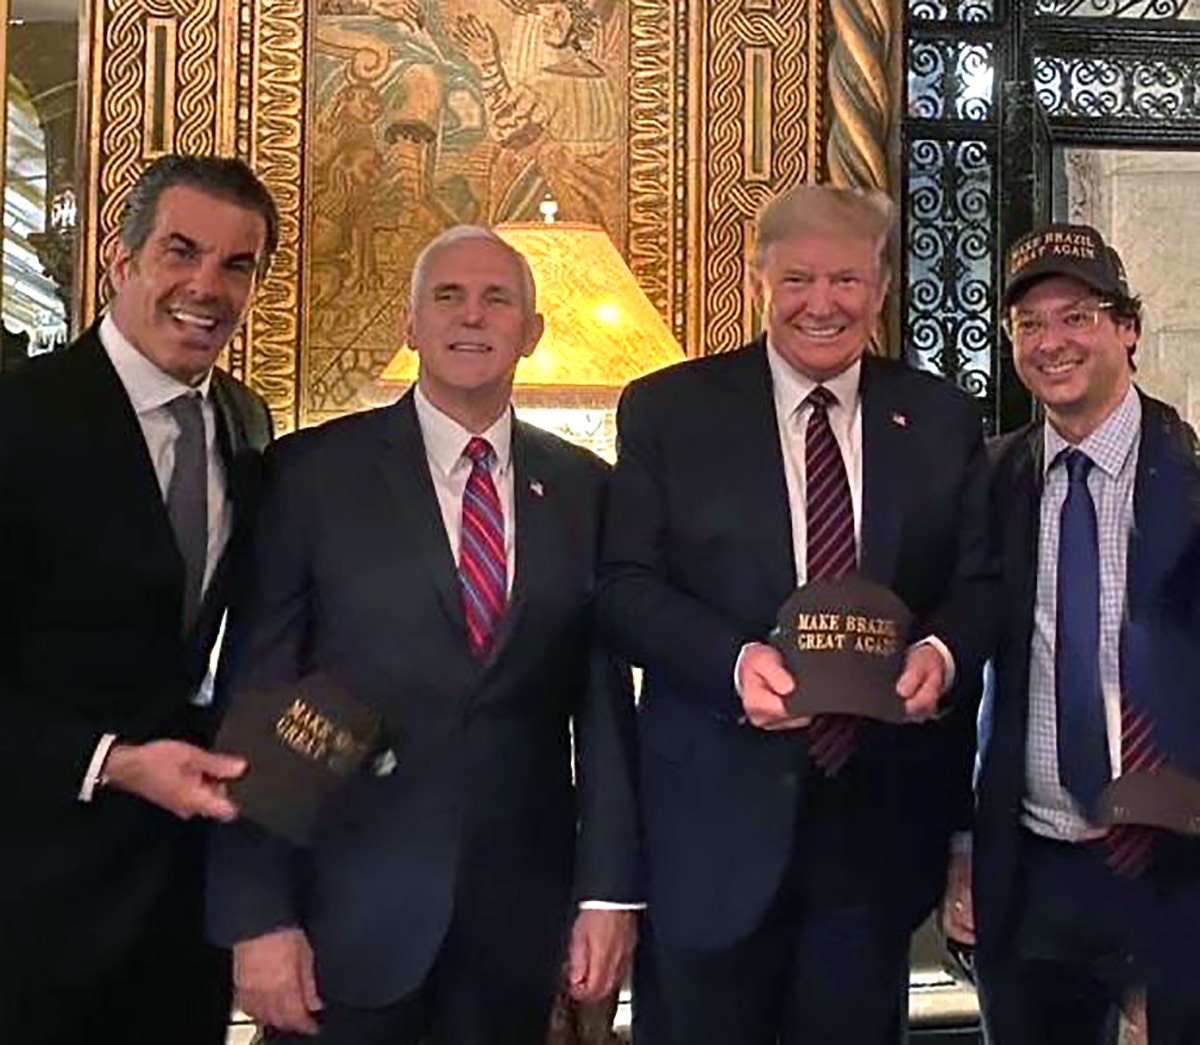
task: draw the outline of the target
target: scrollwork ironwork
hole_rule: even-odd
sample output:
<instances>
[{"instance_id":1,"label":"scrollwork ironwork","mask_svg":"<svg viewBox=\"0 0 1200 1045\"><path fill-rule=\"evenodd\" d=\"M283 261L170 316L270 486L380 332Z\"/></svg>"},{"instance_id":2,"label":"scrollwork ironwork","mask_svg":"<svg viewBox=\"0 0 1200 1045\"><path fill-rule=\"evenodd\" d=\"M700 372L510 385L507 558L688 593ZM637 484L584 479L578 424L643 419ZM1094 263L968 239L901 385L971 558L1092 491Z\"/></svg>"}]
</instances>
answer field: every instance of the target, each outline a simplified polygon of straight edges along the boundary
<instances>
[{"instance_id":1,"label":"scrollwork ironwork","mask_svg":"<svg viewBox=\"0 0 1200 1045\"><path fill-rule=\"evenodd\" d=\"M1192 0L1035 0L1034 13L1039 16L1084 18L1093 19L1160 20L1185 18Z\"/></svg>"},{"instance_id":2,"label":"scrollwork ironwork","mask_svg":"<svg viewBox=\"0 0 1200 1045\"><path fill-rule=\"evenodd\" d=\"M909 0L908 9L909 18L915 21L935 22L952 20L964 22L979 23L992 21L996 14L994 0Z\"/></svg>"},{"instance_id":3,"label":"scrollwork ironwork","mask_svg":"<svg viewBox=\"0 0 1200 1045\"><path fill-rule=\"evenodd\" d=\"M993 47L991 42L968 43L956 40L936 39L918 39L910 42L907 73L908 81L908 111L910 116L919 119L938 119L955 118L976 121L990 120L993 110Z\"/></svg>"},{"instance_id":4,"label":"scrollwork ironwork","mask_svg":"<svg viewBox=\"0 0 1200 1045\"><path fill-rule=\"evenodd\" d=\"M1162 59L1145 55L1119 54L1102 57L1040 54L1034 59L1034 78L1038 99L1051 118L1123 119L1156 122L1200 119L1200 60L1192 58Z\"/></svg>"},{"instance_id":5,"label":"scrollwork ironwork","mask_svg":"<svg viewBox=\"0 0 1200 1045\"><path fill-rule=\"evenodd\" d=\"M948 375L971 395L987 396L993 381L992 347L994 338L995 269L992 253L996 215L993 145L985 140L948 140L918 139L911 142L908 154L908 219L905 244L908 280L908 307L905 319L905 355L912 366Z\"/></svg>"}]
</instances>

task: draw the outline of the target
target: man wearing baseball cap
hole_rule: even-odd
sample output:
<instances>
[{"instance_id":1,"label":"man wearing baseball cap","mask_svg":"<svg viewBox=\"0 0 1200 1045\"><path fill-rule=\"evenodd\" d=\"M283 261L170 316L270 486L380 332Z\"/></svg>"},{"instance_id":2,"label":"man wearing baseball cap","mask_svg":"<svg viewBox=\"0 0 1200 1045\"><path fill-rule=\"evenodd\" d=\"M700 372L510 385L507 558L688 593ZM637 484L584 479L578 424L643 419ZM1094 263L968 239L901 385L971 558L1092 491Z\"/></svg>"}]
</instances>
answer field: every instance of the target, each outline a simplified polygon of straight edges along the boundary
<instances>
[{"instance_id":1,"label":"man wearing baseball cap","mask_svg":"<svg viewBox=\"0 0 1200 1045\"><path fill-rule=\"evenodd\" d=\"M1145 826L1104 827L1101 794L1114 778L1169 766L1200 778L1200 477L1195 434L1172 407L1139 391L1131 382L1142 314L1118 253L1089 225L1051 224L1020 239L1007 254L1003 298L1004 320L1018 376L1044 408L1044 417L998 442L992 482L994 517L1002 550L1007 613L995 673L990 735L981 756L973 847L953 860L943 922L951 935L976 944L976 965L991 1045L1096 1045L1114 1041L1120 1006L1128 999L1145 997L1151 1043L1200 1042L1200 839Z\"/></svg>"}]
</instances>

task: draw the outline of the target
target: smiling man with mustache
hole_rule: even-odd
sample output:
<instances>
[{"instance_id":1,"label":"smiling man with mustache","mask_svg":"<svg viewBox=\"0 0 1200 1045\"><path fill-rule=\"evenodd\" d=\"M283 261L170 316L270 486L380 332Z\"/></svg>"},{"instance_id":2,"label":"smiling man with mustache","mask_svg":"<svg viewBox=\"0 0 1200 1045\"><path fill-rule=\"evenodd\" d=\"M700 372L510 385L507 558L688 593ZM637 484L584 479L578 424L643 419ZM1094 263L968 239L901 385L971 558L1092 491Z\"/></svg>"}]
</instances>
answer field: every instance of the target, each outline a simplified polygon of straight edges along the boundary
<instances>
[{"instance_id":1,"label":"smiling man with mustache","mask_svg":"<svg viewBox=\"0 0 1200 1045\"><path fill-rule=\"evenodd\" d=\"M277 240L278 217L269 193L244 163L233 159L171 155L149 166L129 192L109 276L114 293L106 316L64 351L36 359L0 381L0 768L7 796L0 810L0 1040L37 1045L171 1042L212 1045L223 1042L230 1009L228 955L204 941L201 913L204 821L237 816L222 783L242 771L242 761L205 750L215 724L208 664L237 575L257 484L259 458L272 432L264 401L213 365L241 323Z\"/></svg>"}]
</instances>

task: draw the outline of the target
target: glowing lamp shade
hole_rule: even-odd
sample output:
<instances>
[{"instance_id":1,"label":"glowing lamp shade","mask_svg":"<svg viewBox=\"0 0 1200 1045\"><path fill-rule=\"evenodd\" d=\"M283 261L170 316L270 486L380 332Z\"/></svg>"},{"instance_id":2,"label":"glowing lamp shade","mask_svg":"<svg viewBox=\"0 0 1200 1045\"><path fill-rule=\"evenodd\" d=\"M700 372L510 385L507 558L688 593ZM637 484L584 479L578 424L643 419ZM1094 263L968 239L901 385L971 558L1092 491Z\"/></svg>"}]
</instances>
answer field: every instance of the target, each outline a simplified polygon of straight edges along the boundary
<instances>
[{"instance_id":1,"label":"glowing lamp shade","mask_svg":"<svg viewBox=\"0 0 1200 1045\"><path fill-rule=\"evenodd\" d=\"M536 281L538 309L545 318L545 331L533 355L521 361L516 372L515 402L522 406L601 408L614 406L620 391L630 380L683 359L683 352L623 261L607 234L597 226L566 222L501 224L493 230L528 259ZM417 378L417 354L402 347L380 377L383 382L412 382Z\"/></svg>"}]
</instances>

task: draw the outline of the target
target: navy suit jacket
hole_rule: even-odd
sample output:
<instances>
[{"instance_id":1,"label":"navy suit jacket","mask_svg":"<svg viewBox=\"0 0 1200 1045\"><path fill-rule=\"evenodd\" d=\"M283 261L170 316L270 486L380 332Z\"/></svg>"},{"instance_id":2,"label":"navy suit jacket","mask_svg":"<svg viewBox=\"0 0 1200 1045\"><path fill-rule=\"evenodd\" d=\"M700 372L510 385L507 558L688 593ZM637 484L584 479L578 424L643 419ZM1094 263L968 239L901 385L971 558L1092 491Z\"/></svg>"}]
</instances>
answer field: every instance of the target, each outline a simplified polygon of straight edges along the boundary
<instances>
[{"instance_id":1,"label":"navy suit jacket","mask_svg":"<svg viewBox=\"0 0 1200 1045\"><path fill-rule=\"evenodd\" d=\"M0 806L0 936L5 942L1 958L35 971L50 962L63 978L84 981L110 969L163 904L186 911L200 925L203 823L186 823L140 799L104 789L85 805L77 797L95 747L107 731L131 743L168 736L206 744L215 725L215 711L191 705L239 573L258 486L262 451L271 437L270 414L258 395L216 370L211 389L233 518L232 538L210 582L194 635L184 637L182 620L184 569L138 417L93 328L64 351L35 359L0 384L0 777L8 797Z\"/></svg>"},{"instance_id":2,"label":"navy suit jacket","mask_svg":"<svg viewBox=\"0 0 1200 1045\"><path fill-rule=\"evenodd\" d=\"M1127 555L1127 613L1121 629L1121 678L1124 697L1145 710L1155 725L1155 740L1168 759L1191 774L1200 775L1200 479L1195 434L1171 406L1141 394L1143 413L1134 494L1134 522ZM974 907L981 949L1003 948L1010 935L1019 906L1020 821L1026 784L1029 659L1036 591L1044 444L1042 423L1034 423L1001 439L993 451L992 500L1002 548L1006 616L996 657L988 743L981 750L974 849ZM1192 898L1176 897L1192 914L1179 907L1156 928L1167 942L1174 935L1194 935L1200 912L1200 849L1195 841L1164 839L1155 868L1147 877L1149 889L1181 875L1190 877ZM1170 904L1157 904L1166 915Z\"/></svg>"},{"instance_id":3,"label":"navy suit jacket","mask_svg":"<svg viewBox=\"0 0 1200 1045\"><path fill-rule=\"evenodd\" d=\"M384 716L397 767L386 777L365 770L351 781L325 815L311 849L299 850L247 823L216 830L210 864L209 928L218 942L231 943L283 926L302 926L314 947L321 996L345 1004L375 1008L399 999L423 982L453 918L474 936L502 941L506 960L556 971L574 899L639 902L633 704L629 672L595 643L593 595L607 467L593 454L514 420L516 568L510 605L487 661L479 663L468 651L458 576L435 493L411 393L392 406L342 419L280 440L268 459L267 484L243 629L229 639L230 677L233 687L284 684L314 670L328 673Z\"/></svg>"},{"instance_id":4,"label":"navy suit jacket","mask_svg":"<svg viewBox=\"0 0 1200 1045\"><path fill-rule=\"evenodd\" d=\"M796 586L789 505L765 344L761 340L732 353L690 361L635 382L624 392L619 411L619 456L610 496L600 613L619 647L646 670L639 717L650 905L657 933L688 944L720 948L749 932L775 895L792 854L808 768L805 731L768 733L739 723L742 708L732 683L737 654L746 641L765 641L780 605ZM944 880L949 832L970 810L970 756L980 668L991 647L994 571L986 509L986 475L980 418L973 402L948 384L895 363L868 357L861 368L863 476L860 565L865 576L894 590L916 615L916 635L937 634L952 652L957 667L956 713L932 724L866 728L853 763L867 819L844 826L865 838L864 859L878 869L880 910L900 927L915 926L931 908Z\"/></svg>"}]
</instances>

